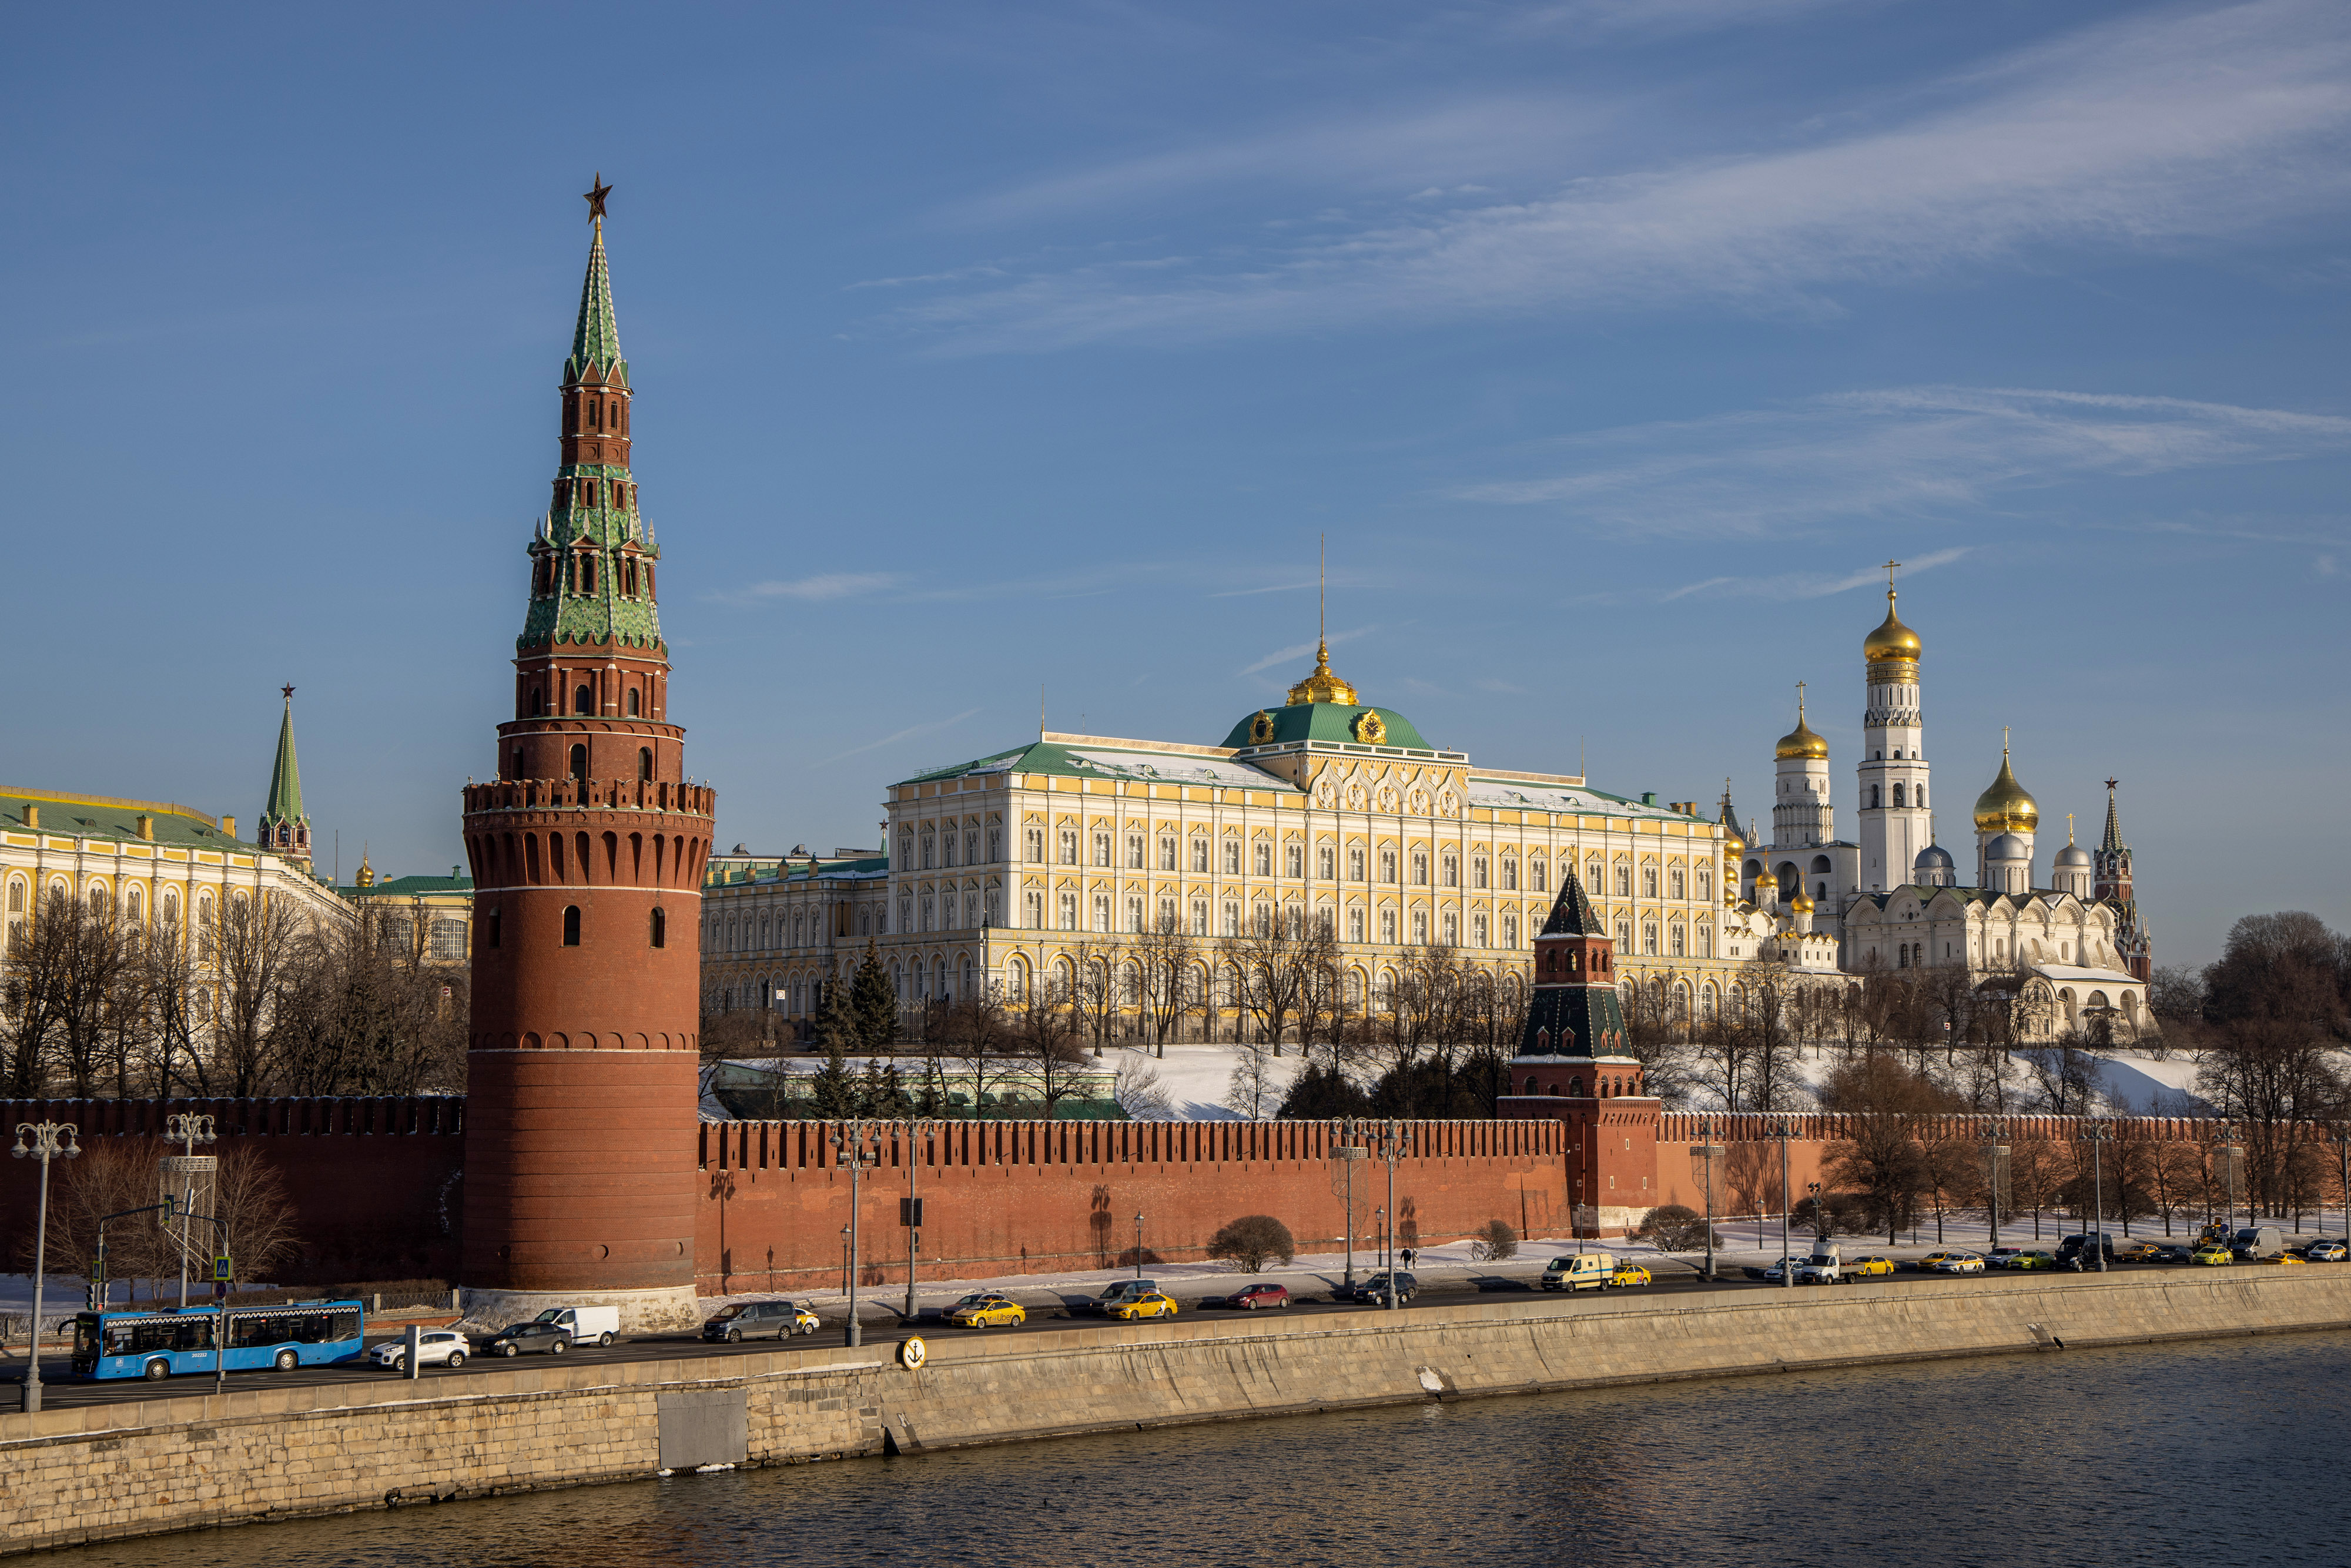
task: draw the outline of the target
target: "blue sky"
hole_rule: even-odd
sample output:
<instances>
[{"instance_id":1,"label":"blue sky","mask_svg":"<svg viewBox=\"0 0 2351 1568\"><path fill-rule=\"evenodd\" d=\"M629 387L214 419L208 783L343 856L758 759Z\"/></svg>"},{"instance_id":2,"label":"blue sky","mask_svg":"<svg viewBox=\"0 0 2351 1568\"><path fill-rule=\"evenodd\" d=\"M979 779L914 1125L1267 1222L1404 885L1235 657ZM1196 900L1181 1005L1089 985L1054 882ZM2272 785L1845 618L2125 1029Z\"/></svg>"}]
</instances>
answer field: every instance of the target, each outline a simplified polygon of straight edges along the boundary
<instances>
[{"instance_id":1,"label":"blue sky","mask_svg":"<svg viewBox=\"0 0 2351 1568\"><path fill-rule=\"evenodd\" d=\"M1996 771L2002 725L2043 811L2043 870L2073 810L2092 837L2116 773L2162 961L2207 960L2240 914L2299 906L2351 925L2342 813L2351 402L2342 384L2351 296L2351 10L2294 0L2219 5L1562 0L1559 5L1077 5L26 11L16 18L0 105L10 362L0 402L12 522L7 784L172 799L252 820L266 788L280 683L295 683L308 800L323 843L396 875L457 861L458 784L490 771L584 251L589 176L614 183L609 244L690 768L720 789L722 842L871 844L883 783L1033 734L1041 686L1052 727L1212 743L1298 675L1313 641L1315 538L1329 534L1333 664L1375 700L1489 765L1572 771L1582 744L1599 786L1769 810L1770 748L1807 680L1851 829L1863 637L1890 556L1926 645L1927 750L1946 801L1966 802Z\"/></svg>"}]
</instances>

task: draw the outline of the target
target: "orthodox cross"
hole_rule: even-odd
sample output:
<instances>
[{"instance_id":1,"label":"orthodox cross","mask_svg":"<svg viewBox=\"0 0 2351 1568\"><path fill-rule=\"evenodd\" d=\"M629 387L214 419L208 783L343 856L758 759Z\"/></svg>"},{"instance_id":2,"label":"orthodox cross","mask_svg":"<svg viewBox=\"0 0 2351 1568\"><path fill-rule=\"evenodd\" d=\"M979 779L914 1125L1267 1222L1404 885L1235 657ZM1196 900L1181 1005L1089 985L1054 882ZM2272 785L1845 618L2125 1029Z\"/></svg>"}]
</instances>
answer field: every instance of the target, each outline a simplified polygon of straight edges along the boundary
<instances>
[{"instance_id":1,"label":"orthodox cross","mask_svg":"<svg viewBox=\"0 0 2351 1568\"><path fill-rule=\"evenodd\" d=\"M1804 716L1804 695L1807 683L1800 681L1796 686L1799 697L1799 713L1800 724L1803 722Z\"/></svg>"},{"instance_id":2,"label":"orthodox cross","mask_svg":"<svg viewBox=\"0 0 2351 1568\"><path fill-rule=\"evenodd\" d=\"M1885 569L1888 573L1888 584L1890 592L1895 587L1895 574L1902 563L1890 559L1885 565Z\"/></svg>"}]
</instances>

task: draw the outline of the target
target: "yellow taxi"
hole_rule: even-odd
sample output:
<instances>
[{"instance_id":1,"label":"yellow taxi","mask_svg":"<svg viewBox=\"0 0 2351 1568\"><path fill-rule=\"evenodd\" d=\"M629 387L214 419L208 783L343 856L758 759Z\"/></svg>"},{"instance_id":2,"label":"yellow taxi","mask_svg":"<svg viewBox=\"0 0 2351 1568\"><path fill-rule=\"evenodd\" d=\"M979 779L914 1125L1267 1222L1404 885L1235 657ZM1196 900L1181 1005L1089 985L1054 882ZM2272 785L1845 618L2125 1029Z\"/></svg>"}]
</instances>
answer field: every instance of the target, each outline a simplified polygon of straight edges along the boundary
<instances>
[{"instance_id":1,"label":"yellow taxi","mask_svg":"<svg viewBox=\"0 0 2351 1568\"><path fill-rule=\"evenodd\" d=\"M1896 1272L1896 1264L1891 1259L1879 1255L1871 1255L1851 1260L1842 1265L1841 1273L1855 1278L1871 1278L1889 1276Z\"/></svg>"},{"instance_id":2,"label":"yellow taxi","mask_svg":"<svg viewBox=\"0 0 2351 1568\"><path fill-rule=\"evenodd\" d=\"M2209 1266L2231 1266L2235 1260L2229 1248L2217 1244L2208 1244L2199 1247L2192 1253L2191 1261L2196 1264Z\"/></svg>"},{"instance_id":3,"label":"yellow taxi","mask_svg":"<svg viewBox=\"0 0 2351 1568\"><path fill-rule=\"evenodd\" d=\"M961 1299L946 1313L946 1322L954 1327L980 1328L1018 1325L1025 1322L1026 1313L1022 1307L999 1292L976 1292Z\"/></svg>"},{"instance_id":4,"label":"yellow taxi","mask_svg":"<svg viewBox=\"0 0 2351 1568\"><path fill-rule=\"evenodd\" d=\"M1163 1293L1155 1291L1115 1304L1107 1315L1125 1321L1176 1316L1178 1310L1176 1302Z\"/></svg>"},{"instance_id":5,"label":"yellow taxi","mask_svg":"<svg viewBox=\"0 0 2351 1568\"><path fill-rule=\"evenodd\" d=\"M1653 1283L1653 1275L1648 1269L1636 1263L1620 1260L1616 1263L1610 1282L1613 1288L1630 1288L1648 1286Z\"/></svg>"},{"instance_id":6,"label":"yellow taxi","mask_svg":"<svg viewBox=\"0 0 2351 1568\"><path fill-rule=\"evenodd\" d=\"M2306 1265L2308 1261L2307 1258L2288 1252L2282 1252L2264 1260L2272 1265L2292 1265L2298 1266Z\"/></svg>"}]
</instances>

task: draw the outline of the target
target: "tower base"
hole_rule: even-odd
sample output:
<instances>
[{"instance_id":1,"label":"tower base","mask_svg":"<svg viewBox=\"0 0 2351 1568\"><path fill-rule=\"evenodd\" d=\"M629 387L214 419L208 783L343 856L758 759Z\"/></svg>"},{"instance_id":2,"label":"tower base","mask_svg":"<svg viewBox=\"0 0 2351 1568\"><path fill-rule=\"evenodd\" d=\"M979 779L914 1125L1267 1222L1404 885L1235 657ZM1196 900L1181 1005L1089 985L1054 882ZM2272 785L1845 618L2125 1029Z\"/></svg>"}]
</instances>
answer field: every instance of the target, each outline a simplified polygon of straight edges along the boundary
<instances>
[{"instance_id":1,"label":"tower base","mask_svg":"<svg viewBox=\"0 0 2351 1568\"><path fill-rule=\"evenodd\" d=\"M584 1290L574 1291L520 1291L461 1287L463 1315L459 1327L467 1331L491 1332L534 1318L549 1307L618 1306L621 1332L628 1334L697 1331L705 1317L693 1285L627 1290Z\"/></svg>"}]
</instances>

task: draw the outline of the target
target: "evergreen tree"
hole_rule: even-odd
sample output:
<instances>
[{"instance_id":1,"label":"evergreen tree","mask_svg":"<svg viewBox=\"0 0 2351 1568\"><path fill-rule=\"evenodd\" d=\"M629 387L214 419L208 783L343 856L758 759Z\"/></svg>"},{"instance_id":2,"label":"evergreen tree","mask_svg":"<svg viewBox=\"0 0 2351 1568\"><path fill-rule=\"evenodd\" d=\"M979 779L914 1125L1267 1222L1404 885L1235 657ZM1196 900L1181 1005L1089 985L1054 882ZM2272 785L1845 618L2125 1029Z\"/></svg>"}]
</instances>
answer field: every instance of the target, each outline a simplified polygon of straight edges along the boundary
<instances>
[{"instance_id":1,"label":"evergreen tree","mask_svg":"<svg viewBox=\"0 0 2351 1568\"><path fill-rule=\"evenodd\" d=\"M860 1114L864 1098L861 1083L847 1063L848 1051L861 1043L847 988L836 981L824 986L824 999L816 1031L816 1043L826 1052L826 1061L811 1084L814 1113L822 1119L837 1119Z\"/></svg>"},{"instance_id":2,"label":"evergreen tree","mask_svg":"<svg viewBox=\"0 0 2351 1568\"><path fill-rule=\"evenodd\" d=\"M898 1005L887 973L879 960L875 944L871 939L850 988L850 1001L859 1041L869 1052L887 1050L898 1035Z\"/></svg>"},{"instance_id":3,"label":"evergreen tree","mask_svg":"<svg viewBox=\"0 0 2351 1568\"><path fill-rule=\"evenodd\" d=\"M878 1058L869 1058L860 1089L863 1115L894 1119L907 1115L910 1102L895 1064Z\"/></svg>"}]
</instances>

